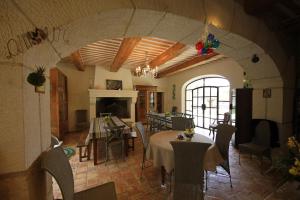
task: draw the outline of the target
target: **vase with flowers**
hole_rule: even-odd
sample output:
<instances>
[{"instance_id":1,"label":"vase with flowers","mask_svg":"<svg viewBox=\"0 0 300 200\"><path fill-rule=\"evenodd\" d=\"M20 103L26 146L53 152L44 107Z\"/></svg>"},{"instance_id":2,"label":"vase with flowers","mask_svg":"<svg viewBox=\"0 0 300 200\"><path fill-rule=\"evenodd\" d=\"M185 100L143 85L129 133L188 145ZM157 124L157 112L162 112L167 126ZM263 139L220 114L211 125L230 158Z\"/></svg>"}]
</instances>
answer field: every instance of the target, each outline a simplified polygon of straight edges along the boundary
<instances>
[{"instance_id":1,"label":"vase with flowers","mask_svg":"<svg viewBox=\"0 0 300 200\"><path fill-rule=\"evenodd\" d=\"M287 145L288 149L288 153L277 160L276 165L276 167L286 175L288 179L298 182L298 186L297 189L300 189L300 144L298 140L294 137L289 137L288 140Z\"/></svg>"}]
</instances>

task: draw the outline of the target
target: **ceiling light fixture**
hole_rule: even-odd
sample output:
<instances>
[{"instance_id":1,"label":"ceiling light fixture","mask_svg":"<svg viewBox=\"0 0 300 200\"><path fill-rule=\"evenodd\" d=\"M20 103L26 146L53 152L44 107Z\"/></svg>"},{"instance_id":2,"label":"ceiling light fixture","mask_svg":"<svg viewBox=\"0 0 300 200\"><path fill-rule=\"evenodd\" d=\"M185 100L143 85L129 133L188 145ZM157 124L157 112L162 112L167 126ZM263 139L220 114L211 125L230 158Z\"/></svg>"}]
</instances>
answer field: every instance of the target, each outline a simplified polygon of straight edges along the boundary
<instances>
[{"instance_id":1,"label":"ceiling light fixture","mask_svg":"<svg viewBox=\"0 0 300 200\"><path fill-rule=\"evenodd\" d=\"M140 77L151 77L153 78L157 77L158 71L158 70L157 66L153 68L150 67L148 57L148 52L145 52L145 60L144 64L140 65L141 66L136 67L135 71L137 76Z\"/></svg>"}]
</instances>

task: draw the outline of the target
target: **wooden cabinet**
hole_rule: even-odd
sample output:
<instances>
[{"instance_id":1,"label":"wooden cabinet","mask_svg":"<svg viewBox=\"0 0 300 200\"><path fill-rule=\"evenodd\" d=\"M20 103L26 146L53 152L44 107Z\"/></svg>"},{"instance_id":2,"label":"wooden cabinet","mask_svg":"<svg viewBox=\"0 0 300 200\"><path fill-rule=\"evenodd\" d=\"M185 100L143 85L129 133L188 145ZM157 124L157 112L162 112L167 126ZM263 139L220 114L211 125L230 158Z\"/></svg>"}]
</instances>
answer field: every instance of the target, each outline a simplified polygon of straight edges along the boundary
<instances>
[{"instance_id":1,"label":"wooden cabinet","mask_svg":"<svg viewBox=\"0 0 300 200\"><path fill-rule=\"evenodd\" d=\"M163 112L162 108L163 100L163 94L161 93L156 92L157 88L157 86L156 86L136 85L135 88L138 92L138 96L136 106L136 121L140 121L145 124L147 120L146 115L149 112Z\"/></svg>"},{"instance_id":2,"label":"wooden cabinet","mask_svg":"<svg viewBox=\"0 0 300 200\"><path fill-rule=\"evenodd\" d=\"M51 123L51 133L57 137L61 140L63 139L64 134L68 132L68 101L67 82L67 78L59 69L55 68L54 68L50 70L50 83L51 87L50 94L50 101Z\"/></svg>"},{"instance_id":3,"label":"wooden cabinet","mask_svg":"<svg viewBox=\"0 0 300 200\"><path fill-rule=\"evenodd\" d=\"M235 145L237 148L238 144L249 142L250 142L252 138L251 128L252 118L252 89L250 88L243 88L239 89L236 89L236 126L237 130L235 134Z\"/></svg>"}]
</instances>

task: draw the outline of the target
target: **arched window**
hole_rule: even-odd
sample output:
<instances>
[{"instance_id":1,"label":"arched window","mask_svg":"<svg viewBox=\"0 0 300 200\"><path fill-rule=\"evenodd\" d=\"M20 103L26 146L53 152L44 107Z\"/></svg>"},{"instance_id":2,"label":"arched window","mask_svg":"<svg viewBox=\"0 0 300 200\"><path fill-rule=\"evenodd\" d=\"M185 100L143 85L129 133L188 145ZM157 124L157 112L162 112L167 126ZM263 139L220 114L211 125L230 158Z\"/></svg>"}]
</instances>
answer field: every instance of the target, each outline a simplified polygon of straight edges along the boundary
<instances>
[{"instance_id":1,"label":"arched window","mask_svg":"<svg viewBox=\"0 0 300 200\"><path fill-rule=\"evenodd\" d=\"M194 122L197 127L204 128L208 129L210 124L215 120L223 119L224 112L229 112L230 108L230 84L228 80L222 77L205 77L196 80L190 83L186 86L185 93L185 112L192 115L194 119Z\"/></svg>"}]
</instances>

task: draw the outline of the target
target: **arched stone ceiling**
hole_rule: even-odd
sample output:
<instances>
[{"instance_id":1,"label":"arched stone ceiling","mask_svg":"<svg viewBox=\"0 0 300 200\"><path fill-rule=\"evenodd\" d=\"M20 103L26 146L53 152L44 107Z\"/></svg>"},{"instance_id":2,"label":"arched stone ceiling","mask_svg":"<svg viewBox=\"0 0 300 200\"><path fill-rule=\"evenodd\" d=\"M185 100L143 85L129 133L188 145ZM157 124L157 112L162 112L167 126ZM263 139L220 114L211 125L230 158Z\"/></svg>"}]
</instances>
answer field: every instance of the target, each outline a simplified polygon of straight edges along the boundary
<instances>
[{"instance_id":1,"label":"arched stone ceiling","mask_svg":"<svg viewBox=\"0 0 300 200\"><path fill-rule=\"evenodd\" d=\"M203 23L205 19L211 24L209 30L220 39L222 46L218 51L235 59L249 74L253 78L272 78L281 76L287 81L288 70L284 70L288 64L286 56L275 37L259 20L246 14L241 6L232 0L191 0L187 1L175 0L118 0L110 1L90 0L62 1L16 0L12 1L4 0L0 8L1 18L0 25L1 29L0 33L2 38L0 42L1 48L0 58L6 61L6 42L11 38L16 38L20 35L37 27L59 27L62 32L58 40L45 42L26 51L22 54L9 60L13 62L21 62L29 66L41 64L53 67L61 58L90 43L104 39L111 38L139 36L146 36L157 37L181 42L185 44L192 45L196 42L203 30ZM261 57L262 62L254 66L249 61L254 52ZM259 74L256 69L260 69Z\"/></svg>"}]
</instances>

